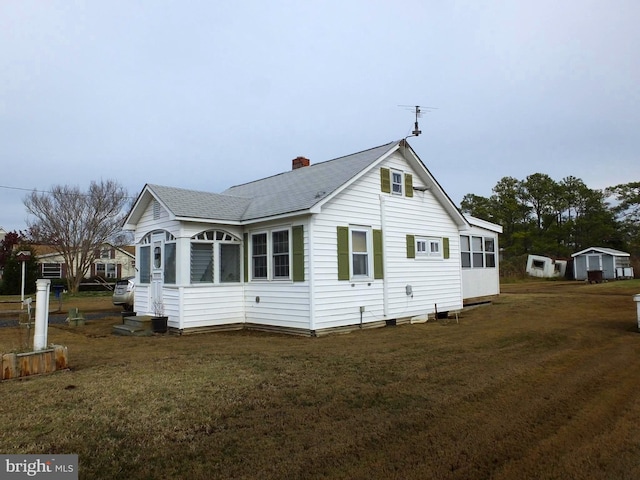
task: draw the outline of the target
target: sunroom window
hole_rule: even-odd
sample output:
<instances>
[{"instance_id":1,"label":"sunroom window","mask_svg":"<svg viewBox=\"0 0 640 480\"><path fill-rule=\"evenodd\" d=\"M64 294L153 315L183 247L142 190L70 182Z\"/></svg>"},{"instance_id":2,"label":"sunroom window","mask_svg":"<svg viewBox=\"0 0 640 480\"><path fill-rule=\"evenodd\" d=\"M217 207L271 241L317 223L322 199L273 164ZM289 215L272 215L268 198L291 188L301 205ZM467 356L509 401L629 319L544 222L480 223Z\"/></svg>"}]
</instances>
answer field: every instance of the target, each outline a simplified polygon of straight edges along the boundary
<instances>
[{"instance_id":1,"label":"sunroom window","mask_svg":"<svg viewBox=\"0 0 640 480\"><path fill-rule=\"evenodd\" d=\"M495 239L490 237L470 236L464 235L460 237L461 243L461 263L463 268L496 268L496 252Z\"/></svg>"},{"instance_id":2,"label":"sunroom window","mask_svg":"<svg viewBox=\"0 0 640 480\"><path fill-rule=\"evenodd\" d=\"M240 240L227 232L216 230L210 230L198 234L192 237L191 244L191 270L190 277L191 283L227 283L240 281Z\"/></svg>"},{"instance_id":3,"label":"sunroom window","mask_svg":"<svg viewBox=\"0 0 640 480\"><path fill-rule=\"evenodd\" d=\"M267 279L267 233L260 233L258 234L252 234L252 277L255 279Z\"/></svg>"}]
</instances>

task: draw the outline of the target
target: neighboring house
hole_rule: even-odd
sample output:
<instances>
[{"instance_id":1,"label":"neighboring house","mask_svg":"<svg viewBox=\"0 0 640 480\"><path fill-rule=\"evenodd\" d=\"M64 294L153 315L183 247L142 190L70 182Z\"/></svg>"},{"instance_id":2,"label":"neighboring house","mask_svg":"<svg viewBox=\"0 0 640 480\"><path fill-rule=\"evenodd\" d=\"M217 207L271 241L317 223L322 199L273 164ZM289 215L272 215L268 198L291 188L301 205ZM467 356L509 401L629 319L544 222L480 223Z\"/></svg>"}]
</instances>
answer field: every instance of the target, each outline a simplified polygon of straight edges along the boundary
<instances>
[{"instance_id":1,"label":"neighboring house","mask_svg":"<svg viewBox=\"0 0 640 480\"><path fill-rule=\"evenodd\" d=\"M502 227L493 223L471 216L465 216L470 225L470 230L461 233L461 257L463 294L464 304L470 304L485 300L489 297L498 295L500 291L499 271L498 236L502 231Z\"/></svg>"},{"instance_id":2,"label":"neighboring house","mask_svg":"<svg viewBox=\"0 0 640 480\"><path fill-rule=\"evenodd\" d=\"M615 249L602 247L591 247L573 254L574 262L574 276L575 280L583 280L596 281L632 278L634 277L633 269L630 264L630 254Z\"/></svg>"},{"instance_id":3,"label":"neighboring house","mask_svg":"<svg viewBox=\"0 0 640 480\"><path fill-rule=\"evenodd\" d=\"M85 278L99 277L107 281L113 279L130 277L135 276L135 247L131 246L117 247L110 244L103 244L101 248L97 249L94 254L94 259L89 270L84 273ZM53 247L45 245L34 245L36 255L41 271L41 278L56 279L63 278L67 278L67 266L61 254L56 251Z\"/></svg>"},{"instance_id":4,"label":"neighboring house","mask_svg":"<svg viewBox=\"0 0 640 480\"><path fill-rule=\"evenodd\" d=\"M438 312L455 311L463 307L463 290L460 233L473 236L474 230L405 140L397 141L351 155L312 165L303 157L294 158L291 171L233 187L220 194L147 184L141 191L123 226L135 233L137 267L135 306L138 315L164 313L172 331L187 332L202 330L250 328L313 335L354 328L399 323ZM484 225L496 243L483 243L488 264L497 278L497 233L500 227Z\"/></svg>"},{"instance_id":5,"label":"neighboring house","mask_svg":"<svg viewBox=\"0 0 640 480\"><path fill-rule=\"evenodd\" d=\"M534 277L543 278L562 278L566 275L567 261L565 260L557 260L549 257L537 255L528 255L526 270L527 274Z\"/></svg>"}]
</instances>

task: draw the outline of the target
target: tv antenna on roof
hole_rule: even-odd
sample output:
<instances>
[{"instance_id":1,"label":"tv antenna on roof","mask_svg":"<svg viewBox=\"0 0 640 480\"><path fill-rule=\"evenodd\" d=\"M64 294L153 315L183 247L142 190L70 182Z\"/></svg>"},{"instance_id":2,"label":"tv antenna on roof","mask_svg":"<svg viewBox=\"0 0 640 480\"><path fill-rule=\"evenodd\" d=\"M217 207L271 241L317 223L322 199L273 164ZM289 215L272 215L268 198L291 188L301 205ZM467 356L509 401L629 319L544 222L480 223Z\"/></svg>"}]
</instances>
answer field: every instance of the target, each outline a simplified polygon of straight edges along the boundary
<instances>
[{"instance_id":1,"label":"tv antenna on roof","mask_svg":"<svg viewBox=\"0 0 640 480\"><path fill-rule=\"evenodd\" d=\"M414 106L406 105L397 105L406 109L414 109L415 117L414 130L410 133L413 133L404 139L414 136L418 136L422 133L418 125L418 119L422 117L423 109L425 109L428 111L438 108L434 107L422 107L418 105Z\"/></svg>"}]
</instances>

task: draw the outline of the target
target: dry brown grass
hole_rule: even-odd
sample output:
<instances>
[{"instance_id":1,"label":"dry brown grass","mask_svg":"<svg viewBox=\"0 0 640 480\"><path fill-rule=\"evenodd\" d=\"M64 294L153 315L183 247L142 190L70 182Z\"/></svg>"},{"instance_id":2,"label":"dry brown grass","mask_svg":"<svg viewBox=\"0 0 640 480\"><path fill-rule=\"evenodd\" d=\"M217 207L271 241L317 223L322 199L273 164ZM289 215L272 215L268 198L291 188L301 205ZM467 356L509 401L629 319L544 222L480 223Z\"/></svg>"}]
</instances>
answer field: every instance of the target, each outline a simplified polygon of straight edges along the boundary
<instances>
[{"instance_id":1,"label":"dry brown grass","mask_svg":"<svg viewBox=\"0 0 640 480\"><path fill-rule=\"evenodd\" d=\"M244 332L187 336L112 337L109 330L118 317L76 328L51 327L48 339L68 347L71 370L48 376L0 383L1 412L0 453L78 453L82 478L294 479L298 478L389 479L640 479L640 341L632 296L640 290L638 281L591 285L550 282L508 286L498 302L465 312L458 323L407 325L313 339ZM0 351L11 339L11 329L0 329Z\"/></svg>"},{"instance_id":2,"label":"dry brown grass","mask_svg":"<svg viewBox=\"0 0 640 480\"><path fill-rule=\"evenodd\" d=\"M72 307L78 308L82 311L102 312L107 311L119 312L121 308L113 305L112 300L112 292L104 291L106 292L85 292L77 294L62 294L62 303L50 294L49 309L52 312L68 313L68 309ZM16 312L21 310L20 295L0 296L0 315L6 317L12 312ZM34 300L33 307L35 310L35 304L36 294L25 295L25 298L30 297Z\"/></svg>"}]
</instances>

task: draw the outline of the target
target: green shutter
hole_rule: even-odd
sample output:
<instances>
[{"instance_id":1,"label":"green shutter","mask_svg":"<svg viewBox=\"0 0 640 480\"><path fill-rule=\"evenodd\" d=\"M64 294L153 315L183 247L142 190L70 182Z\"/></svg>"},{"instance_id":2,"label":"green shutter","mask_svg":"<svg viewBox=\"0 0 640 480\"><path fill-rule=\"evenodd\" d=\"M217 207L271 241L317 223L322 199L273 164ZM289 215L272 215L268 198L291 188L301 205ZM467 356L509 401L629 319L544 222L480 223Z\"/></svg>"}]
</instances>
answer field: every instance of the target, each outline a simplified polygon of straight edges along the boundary
<instances>
[{"instance_id":1,"label":"green shutter","mask_svg":"<svg viewBox=\"0 0 640 480\"><path fill-rule=\"evenodd\" d=\"M249 278L249 266L248 243L248 233L244 233L243 236L243 245L244 267L244 282L248 282Z\"/></svg>"},{"instance_id":2,"label":"green shutter","mask_svg":"<svg viewBox=\"0 0 640 480\"><path fill-rule=\"evenodd\" d=\"M415 258L415 236L413 235L406 235L406 244L407 258Z\"/></svg>"},{"instance_id":3,"label":"green shutter","mask_svg":"<svg viewBox=\"0 0 640 480\"><path fill-rule=\"evenodd\" d=\"M381 191L384 193L390 193L391 191L390 170L387 168L380 168Z\"/></svg>"},{"instance_id":4,"label":"green shutter","mask_svg":"<svg viewBox=\"0 0 640 480\"><path fill-rule=\"evenodd\" d=\"M405 188L405 196L408 197L413 197L413 189L412 174L405 174L404 176Z\"/></svg>"},{"instance_id":5,"label":"green shutter","mask_svg":"<svg viewBox=\"0 0 640 480\"><path fill-rule=\"evenodd\" d=\"M443 255L444 259L446 259L450 258L450 251L449 238L445 237L444 239L443 237Z\"/></svg>"},{"instance_id":6,"label":"green shutter","mask_svg":"<svg viewBox=\"0 0 640 480\"><path fill-rule=\"evenodd\" d=\"M348 227L337 226L337 250L338 272L338 280L349 280L350 274L349 263L349 231Z\"/></svg>"},{"instance_id":7,"label":"green shutter","mask_svg":"<svg viewBox=\"0 0 640 480\"><path fill-rule=\"evenodd\" d=\"M293 254L292 256L293 266L292 270L294 282L301 282L305 281L304 270L304 229L303 225L298 225L292 227L292 246Z\"/></svg>"},{"instance_id":8,"label":"green shutter","mask_svg":"<svg viewBox=\"0 0 640 480\"><path fill-rule=\"evenodd\" d=\"M374 271L374 279L384 279L383 260L383 241L382 230L378 230L374 229L373 232Z\"/></svg>"}]
</instances>

